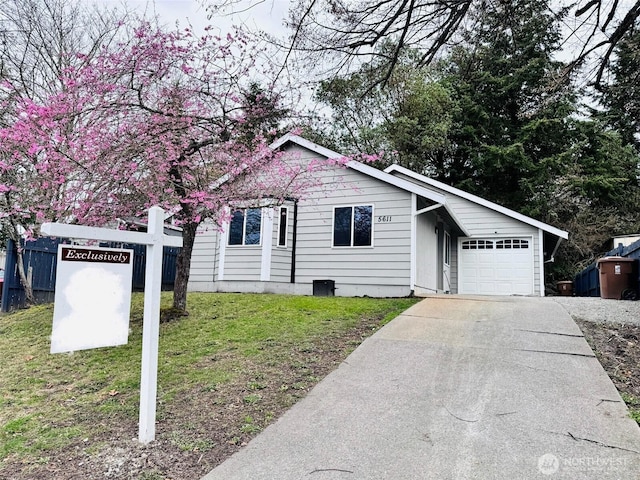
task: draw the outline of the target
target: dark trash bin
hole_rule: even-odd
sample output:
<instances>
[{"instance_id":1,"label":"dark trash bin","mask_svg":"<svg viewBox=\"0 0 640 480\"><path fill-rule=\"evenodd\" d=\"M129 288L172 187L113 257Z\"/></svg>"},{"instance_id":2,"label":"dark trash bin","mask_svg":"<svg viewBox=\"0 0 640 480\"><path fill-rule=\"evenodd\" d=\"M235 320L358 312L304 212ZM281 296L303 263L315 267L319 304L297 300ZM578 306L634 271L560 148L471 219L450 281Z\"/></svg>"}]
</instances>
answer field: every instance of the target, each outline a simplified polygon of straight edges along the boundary
<instances>
[{"instance_id":1,"label":"dark trash bin","mask_svg":"<svg viewBox=\"0 0 640 480\"><path fill-rule=\"evenodd\" d=\"M335 296L335 280L313 280L313 296Z\"/></svg>"},{"instance_id":2,"label":"dark trash bin","mask_svg":"<svg viewBox=\"0 0 640 480\"><path fill-rule=\"evenodd\" d=\"M573 294L573 281L558 281L557 284L557 288L560 296L572 296Z\"/></svg>"},{"instance_id":3,"label":"dark trash bin","mask_svg":"<svg viewBox=\"0 0 640 480\"><path fill-rule=\"evenodd\" d=\"M637 292L634 277L636 260L631 258L621 257L605 257L597 260L597 266L599 273L601 297L608 299L635 299Z\"/></svg>"}]
</instances>

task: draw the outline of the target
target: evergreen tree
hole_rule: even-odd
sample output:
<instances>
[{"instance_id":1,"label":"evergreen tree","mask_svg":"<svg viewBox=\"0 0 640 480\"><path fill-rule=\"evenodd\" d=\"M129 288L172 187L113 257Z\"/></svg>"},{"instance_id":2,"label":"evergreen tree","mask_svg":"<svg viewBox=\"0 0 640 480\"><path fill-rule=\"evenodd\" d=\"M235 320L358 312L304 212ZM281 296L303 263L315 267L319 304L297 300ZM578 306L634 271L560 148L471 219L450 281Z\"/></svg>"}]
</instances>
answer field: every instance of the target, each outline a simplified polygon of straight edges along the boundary
<instances>
[{"instance_id":1,"label":"evergreen tree","mask_svg":"<svg viewBox=\"0 0 640 480\"><path fill-rule=\"evenodd\" d=\"M560 166L552 159L567 147L567 116L574 111L575 96L571 86L557 83L564 65L553 59L560 39L558 19L546 12L546 2L540 1L492 2L477 23L478 29L467 34L467 45L455 50L443 67L459 104L450 139L455 148L451 153L448 182L508 207L539 215L545 208L531 201L544 199L540 191Z\"/></svg>"},{"instance_id":2,"label":"evergreen tree","mask_svg":"<svg viewBox=\"0 0 640 480\"><path fill-rule=\"evenodd\" d=\"M619 131L623 139L627 143L635 145L636 149L640 151L640 24L621 41L616 50L616 58L611 67L612 82L603 87L600 99L606 110L601 116L608 125Z\"/></svg>"}]
</instances>

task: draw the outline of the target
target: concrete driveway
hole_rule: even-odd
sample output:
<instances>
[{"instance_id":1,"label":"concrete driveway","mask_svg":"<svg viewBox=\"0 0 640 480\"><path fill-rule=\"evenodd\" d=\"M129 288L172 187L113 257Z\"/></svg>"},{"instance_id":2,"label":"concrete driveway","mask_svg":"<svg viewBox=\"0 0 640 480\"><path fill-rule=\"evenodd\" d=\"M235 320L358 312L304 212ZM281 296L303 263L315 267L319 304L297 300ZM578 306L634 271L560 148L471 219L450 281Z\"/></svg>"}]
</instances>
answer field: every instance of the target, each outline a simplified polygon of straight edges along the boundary
<instances>
[{"instance_id":1,"label":"concrete driveway","mask_svg":"<svg viewBox=\"0 0 640 480\"><path fill-rule=\"evenodd\" d=\"M235 455L205 476L203 480L398 479L511 479L640 479L640 430L570 316L551 298L432 296L415 305L368 339L300 402Z\"/></svg>"}]
</instances>

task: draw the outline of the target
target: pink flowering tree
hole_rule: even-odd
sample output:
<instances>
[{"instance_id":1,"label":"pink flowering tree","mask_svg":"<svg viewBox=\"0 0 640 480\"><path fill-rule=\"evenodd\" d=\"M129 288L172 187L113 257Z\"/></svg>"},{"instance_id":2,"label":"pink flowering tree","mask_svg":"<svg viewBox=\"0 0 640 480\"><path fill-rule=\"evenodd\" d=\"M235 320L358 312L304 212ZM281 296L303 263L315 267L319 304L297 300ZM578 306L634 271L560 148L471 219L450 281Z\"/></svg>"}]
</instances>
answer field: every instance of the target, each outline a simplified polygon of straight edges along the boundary
<instances>
[{"instance_id":1,"label":"pink flowering tree","mask_svg":"<svg viewBox=\"0 0 640 480\"><path fill-rule=\"evenodd\" d=\"M269 78L268 69L259 61L262 51L240 32L221 38L211 35L199 37L188 31L165 31L142 22L126 41L104 47L95 56L65 70L62 89L42 102L25 99L18 104L14 122L0 131L3 156L0 165L0 192L13 199L7 203L8 214L31 219L34 226L46 220L73 222L89 225L104 225L119 219L141 216L154 204L169 210L182 229L184 245L178 258L174 295L174 309L186 310L186 292L192 251L198 226L207 218L222 225L227 206L277 204L287 197L299 197L315 183L313 170L344 163L332 161L300 162L270 149L263 134L257 131L247 136L247 126L266 116L256 105L269 102L255 102L247 109L243 94L254 79Z\"/></svg>"},{"instance_id":2,"label":"pink flowering tree","mask_svg":"<svg viewBox=\"0 0 640 480\"><path fill-rule=\"evenodd\" d=\"M0 36L0 128L8 128L15 123L17 114L21 111L20 103L28 99L41 102L64 88L63 81L67 69L72 66L78 66L92 57L102 45L111 43L124 34L135 17L131 12L111 6L94 4L90 5L80 0L5 0L0 3L0 16L2 23ZM29 155L29 151L16 144L17 151L7 145L0 145L0 242L11 238L19 247L22 234L36 220L29 204L37 199L41 206L38 210L42 212L50 203L46 196L54 198L59 194L52 186L44 191L38 190L33 178L40 174L29 159L20 158L20 155ZM22 252L18 246L18 271L29 303L33 303L33 294L23 267ZM88 53L83 58L68 53L82 50Z\"/></svg>"}]
</instances>

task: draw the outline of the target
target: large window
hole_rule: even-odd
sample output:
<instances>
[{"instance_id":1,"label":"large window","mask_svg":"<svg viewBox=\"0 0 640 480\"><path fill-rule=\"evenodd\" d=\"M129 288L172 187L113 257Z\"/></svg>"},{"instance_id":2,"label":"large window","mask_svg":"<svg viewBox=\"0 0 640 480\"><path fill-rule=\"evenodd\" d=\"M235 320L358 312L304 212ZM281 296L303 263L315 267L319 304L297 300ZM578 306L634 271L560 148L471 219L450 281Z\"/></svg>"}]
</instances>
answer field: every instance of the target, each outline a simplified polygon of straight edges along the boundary
<instances>
[{"instance_id":1,"label":"large window","mask_svg":"<svg viewBox=\"0 0 640 480\"><path fill-rule=\"evenodd\" d=\"M333 246L338 247L365 246L372 246L372 228L373 206L369 205L358 206L334 207L334 214L333 241Z\"/></svg>"},{"instance_id":2,"label":"large window","mask_svg":"<svg viewBox=\"0 0 640 480\"><path fill-rule=\"evenodd\" d=\"M232 215L229 232L229 245L260 245L261 223L262 216L261 209L257 208L255 209L243 209L234 211Z\"/></svg>"}]
</instances>

